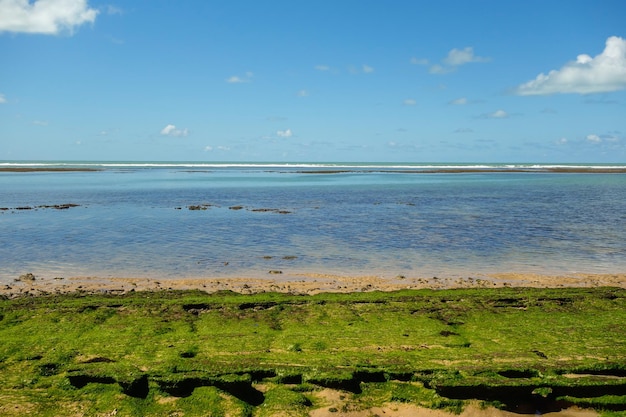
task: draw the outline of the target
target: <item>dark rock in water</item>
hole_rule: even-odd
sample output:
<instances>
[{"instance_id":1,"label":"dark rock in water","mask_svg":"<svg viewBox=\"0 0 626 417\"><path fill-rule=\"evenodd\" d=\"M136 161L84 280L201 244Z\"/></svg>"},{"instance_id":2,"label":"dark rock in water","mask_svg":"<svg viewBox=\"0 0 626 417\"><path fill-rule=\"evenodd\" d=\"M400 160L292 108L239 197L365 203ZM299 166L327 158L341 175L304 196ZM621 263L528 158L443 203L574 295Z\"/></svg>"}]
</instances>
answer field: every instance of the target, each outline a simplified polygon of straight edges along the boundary
<instances>
[{"instance_id":1,"label":"dark rock in water","mask_svg":"<svg viewBox=\"0 0 626 417\"><path fill-rule=\"evenodd\" d=\"M243 209L243 206L237 205L235 206L230 206L229 209L232 210L239 210Z\"/></svg>"},{"instance_id":2,"label":"dark rock in water","mask_svg":"<svg viewBox=\"0 0 626 417\"><path fill-rule=\"evenodd\" d=\"M206 210L211 207L214 207L214 205L209 203L202 203L204 204L192 205L188 206L188 209L191 210ZM178 206L176 209L180 209Z\"/></svg>"},{"instance_id":3,"label":"dark rock in water","mask_svg":"<svg viewBox=\"0 0 626 417\"><path fill-rule=\"evenodd\" d=\"M271 270L267 273L272 274L281 274L284 273L280 270Z\"/></svg>"},{"instance_id":4,"label":"dark rock in water","mask_svg":"<svg viewBox=\"0 0 626 417\"><path fill-rule=\"evenodd\" d=\"M66 204L46 205L39 206L39 208L50 208L59 210L63 210L75 207L79 207L81 205L70 203L66 203Z\"/></svg>"},{"instance_id":5,"label":"dark rock in water","mask_svg":"<svg viewBox=\"0 0 626 417\"><path fill-rule=\"evenodd\" d=\"M16 281L35 281L36 279L34 275L35 274L29 273L21 275L20 276Z\"/></svg>"}]
</instances>

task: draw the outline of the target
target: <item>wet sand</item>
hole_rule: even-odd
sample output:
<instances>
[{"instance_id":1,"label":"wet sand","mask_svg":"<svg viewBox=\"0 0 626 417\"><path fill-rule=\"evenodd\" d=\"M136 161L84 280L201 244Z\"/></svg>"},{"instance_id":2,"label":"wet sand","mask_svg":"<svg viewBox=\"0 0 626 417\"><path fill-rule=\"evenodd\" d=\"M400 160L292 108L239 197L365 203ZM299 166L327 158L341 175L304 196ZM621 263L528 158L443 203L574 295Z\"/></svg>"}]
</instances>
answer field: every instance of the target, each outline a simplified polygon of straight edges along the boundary
<instances>
[{"instance_id":1,"label":"wet sand","mask_svg":"<svg viewBox=\"0 0 626 417\"><path fill-rule=\"evenodd\" d=\"M626 288L626 273L610 274L582 274L555 276L551 275L508 273L469 276L461 278L432 277L426 278L397 276L393 278L387 278L376 276L346 276L312 273L291 275L283 277L275 271L270 271L267 278L204 278L170 279L123 277L115 278L85 277L71 277L67 278L38 276L27 274L17 278L12 282L0 285L0 296L13 297L79 292L84 293L102 293L121 294L132 291L187 290L199 290L211 293L216 291L227 290L245 294L263 292L279 292L299 294L316 294L322 292L342 292L391 291L403 289L495 288L506 287L527 287L548 288L571 287L593 287L606 286Z\"/></svg>"}]
</instances>

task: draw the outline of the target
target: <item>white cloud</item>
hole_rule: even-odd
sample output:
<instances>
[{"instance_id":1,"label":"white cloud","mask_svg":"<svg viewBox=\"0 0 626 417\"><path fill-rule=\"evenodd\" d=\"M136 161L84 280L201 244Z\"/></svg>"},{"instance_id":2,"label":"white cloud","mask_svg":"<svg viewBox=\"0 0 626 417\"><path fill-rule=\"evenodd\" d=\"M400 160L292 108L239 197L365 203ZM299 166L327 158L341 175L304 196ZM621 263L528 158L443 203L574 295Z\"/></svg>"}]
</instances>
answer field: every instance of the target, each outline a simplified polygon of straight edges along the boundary
<instances>
[{"instance_id":1,"label":"white cloud","mask_svg":"<svg viewBox=\"0 0 626 417\"><path fill-rule=\"evenodd\" d=\"M450 66L455 67L469 63L478 62L487 62L491 59L474 55L473 47L467 47L461 50L455 48L450 51L447 56L443 61L445 64Z\"/></svg>"},{"instance_id":2,"label":"white cloud","mask_svg":"<svg viewBox=\"0 0 626 417\"><path fill-rule=\"evenodd\" d=\"M364 64L362 67L362 71L365 73L372 73L374 72L374 68L370 66Z\"/></svg>"},{"instance_id":3,"label":"white cloud","mask_svg":"<svg viewBox=\"0 0 626 417\"><path fill-rule=\"evenodd\" d=\"M568 143L568 142L567 138L563 137L559 139L558 139L556 143L559 145L564 145Z\"/></svg>"},{"instance_id":4,"label":"white cloud","mask_svg":"<svg viewBox=\"0 0 626 417\"><path fill-rule=\"evenodd\" d=\"M251 82L254 75L252 72L246 72L245 76L232 76L226 79L227 84L228 83L247 83Z\"/></svg>"},{"instance_id":5,"label":"white cloud","mask_svg":"<svg viewBox=\"0 0 626 417\"><path fill-rule=\"evenodd\" d=\"M160 131L161 135L175 137L184 137L188 136L189 132L187 128L183 129L180 129L176 128L176 126L172 124L169 124Z\"/></svg>"},{"instance_id":6,"label":"white cloud","mask_svg":"<svg viewBox=\"0 0 626 417\"><path fill-rule=\"evenodd\" d=\"M30 33L55 35L65 31L72 34L75 28L85 23L94 23L99 10L89 8L86 0L37 0L32 3L28 0L0 0L0 32L4 31L20 33Z\"/></svg>"},{"instance_id":7,"label":"white cloud","mask_svg":"<svg viewBox=\"0 0 626 417\"><path fill-rule=\"evenodd\" d=\"M107 14L112 15L118 15L124 14L124 10L116 6L112 5L107 5L105 9L106 9Z\"/></svg>"},{"instance_id":8,"label":"white cloud","mask_svg":"<svg viewBox=\"0 0 626 417\"><path fill-rule=\"evenodd\" d=\"M321 71L329 71L330 69L330 67L326 65L316 65L315 68L316 70Z\"/></svg>"},{"instance_id":9,"label":"white cloud","mask_svg":"<svg viewBox=\"0 0 626 417\"><path fill-rule=\"evenodd\" d=\"M430 66L429 72L432 74L446 74L452 72L453 72L457 69L453 67L445 67L437 64Z\"/></svg>"},{"instance_id":10,"label":"white cloud","mask_svg":"<svg viewBox=\"0 0 626 417\"><path fill-rule=\"evenodd\" d=\"M420 59L413 57L412 59L411 57L410 63L414 65L429 65L429 60L427 59Z\"/></svg>"},{"instance_id":11,"label":"white cloud","mask_svg":"<svg viewBox=\"0 0 626 417\"><path fill-rule=\"evenodd\" d=\"M466 105L468 102L467 98L463 97L462 97L451 101L450 104L455 105Z\"/></svg>"},{"instance_id":12,"label":"white cloud","mask_svg":"<svg viewBox=\"0 0 626 417\"><path fill-rule=\"evenodd\" d=\"M415 106L417 104L416 100L412 99L406 99L403 101L403 105L408 106Z\"/></svg>"},{"instance_id":13,"label":"white cloud","mask_svg":"<svg viewBox=\"0 0 626 417\"><path fill-rule=\"evenodd\" d=\"M591 134L586 136L587 141L594 143L598 143L602 142L602 140L598 135L594 134Z\"/></svg>"},{"instance_id":14,"label":"white cloud","mask_svg":"<svg viewBox=\"0 0 626 417\"><path fill-rule=\"evenodd\" d=\"M505 111L501 109L500 109L491 113L485 114L481 116L482 118L497 119L501 119L508 118L510 115Z\"/></svg>"},{"instance_id":15,"label":"white cloud","mask_svg":"<svg viewBox=\"0 0 626 417\"><path fill-rule=\"evenodd\" d=\"M505 111L500 109L490 114L489 117L494 118L505 118L509 117L509 114Z\"/></svg>"},{"instance_id":16,"label":"white cloud","mask_svg":"<svg viewBox=\"0 0 626 417\"><path fill-rule=\"evenodd\" d=\"M46 121L45 121L36 120L32 122L33 125L40 126L48 126L49 123Z\"/></svg>"},{"instance_id":17,"label":"white cloud","mask_svg":"<svg viewBox=\"0 0 626 417\"><path fill-rule=\"evenodd\" d=\"M7 102L7 101L4 95L5 94L0 94L0 104L8 103Z\"/></svg>"},{"instance_id":18,"label":"white cloud","mask_svg":"<svg viewBox=\"0 0 626 417\"><path fill-rule=\"evenodd\" d=\"M626 40L620 37L612 36L607 39L604 51L593 58L585 54L579 55L575 61L568 62L560 70L552 70L547 74L541 73L536 78L517 87L514 92L519 95L546 95L562 93L572 93L585 94L611 92L626 89Z\"/></svg>"},{"instance_id":19,"label":"white cloud","mask_svg":"<svg viewBox=\"0 0 626 417\"><path fill-rule=\"evenodd\" d=\"M214 147L210 145L206 145L204 149L205 152L212 152L216 150L219 151L224 151L222 152L230 151L230 147L224 146L219 145L221 146Z\"/></svg>"},{"instance_id":20,"label":"white cloud","mask_svg":"<svg viewBox=\"0 0 626 417\"><path fill-rule=\"evenodd\" d=\"M225 80L229 83L241 83L246 82L241 78L237 76L232 76Z\"/></svg>"},{"instance_id":21,"label":"white cloud","mask_svg":"<svg viewBox=\"0 0 626 417\"><path fill-rule=\"evenodd\" d=\"M122 39L111 36L107 36L108 39L114 44L121 45L125 44L125 41Z\"/></svg>"},{"instance_id":22,"label":"white cloud","mask_svg":"<svg viewBox=\"0 0 626 417\"><path fill-rule=\"evenodd\" d=\"M299 90L296 94L298 97L305 97L309 96L309 92L307 90L301 89L303 90Z\"/></svg>"},{"instance_id":23,"label":"white cloud","mask_svg":"<svg viewBox=\"0 0 626 417\"><path fill-rule=\"evenodd\" d=\"M288 138L292 136L293 134L290 128L285 130L280 130L275 133L280 137L287 138Z\"/></svg>"},{"instance_id":24,"label":"white cloud","mask_svg":"<svg viewBox=\"0 0 626 417\"><path fill-rule=\"evenodd\" d=\"M490 61L490 58L478 56L474 54L473 47L466 47L461 50L455 48L449 51L447 56L442 60L442 64L434 64L429 69L430 74L447 74L456 71L458 67L470 63L486 62ZM425 64L427 64L427 60L420 60Z\"/></svg>"}]
</instances>

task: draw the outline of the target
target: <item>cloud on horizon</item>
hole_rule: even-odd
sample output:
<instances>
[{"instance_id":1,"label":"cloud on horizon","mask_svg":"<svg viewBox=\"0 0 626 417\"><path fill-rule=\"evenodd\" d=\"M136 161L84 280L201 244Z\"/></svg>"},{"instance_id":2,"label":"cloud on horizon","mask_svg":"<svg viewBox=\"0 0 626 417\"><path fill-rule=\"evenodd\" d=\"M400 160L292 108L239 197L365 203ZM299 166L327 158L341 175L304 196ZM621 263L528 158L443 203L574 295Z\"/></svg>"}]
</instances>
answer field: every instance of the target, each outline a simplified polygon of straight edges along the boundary
<instances>
[{"instance_id":1,"label":"cloud on horizon","mask_svg":"<svg viewBox=\"0 0 626 417\"><path fill-rule=\"evenodd\" d=\"M605 48L602 53L594 57L584 54L578 55L576 61L567 62L560 70L552 70L547 74L541 73L536 78L517 87L513 92L517 95L545 95L574 93L581 94L604 93L626 89L626 40L613 35L606 40Z\"/></svg>"},{"instance_id":2,"label":"cloud on horizon","mask_svg":"<svg viewBox=\"0 0 626 417\"><path fill-rule=\"evenodd\" d=\"M205 152L211 152L216 151L227 152L231 150L231 148L227 146L224 146L220 145L216 147L212 147L214 146L207 145L204 149Z\"/></svg>"},{"instance_id":3,"label":"cloud on horizon","mask_svg":"<svg viewBox=\"0 0 626 417\"><path fill-rule=\"evenodd\" d=\"M0 104L2 104L7 103L7 99L5 98L4 94L0 94Z\"/></svg>"},{"instance_id":4,"label":"cloud on horizon","mask_svg":"<svg viewBox=\"0 0 626 417\"><path fill-rule=\"evenodd\" d=\"M586 140L593 143L598 143L602 142L602 140L598 135L594 134L590 134L586 136Z\"/></svg>"},{"instance_id":5,"label":"cloud on horizon","mask_svg":"<svg viewBox=\"0 0 626 417\"><path fill-rule=\"evenodd\" d=\"M280 130L275 133L280 137L284 138L288 138L293 136L291 129L288 129L284 130Z\"/></svg>"},{"instance_id":6,"label":"cloud on horizon","mask_svg":"<svg viewBox=\"0 0 626 417\"><path fill-rule=\"evenodd\" d=\"M172 124L169 124L163 128L160 133L161 135L173 137L184 137L188 136L189 132L187 128L181 129L176 128L176 126Z\"/></svg>"},{"instance_id":7,"label":"cloud on horizon","mask_svg":"<svg viewBox=\"0 0 626 417\"><path fill-rule=\"evenodd\" d=\"M94 23L99 11L88 7L87 0L38 0L32 3L27 0L0 0L0 32L8 32L53 35L57 35L64 32L72 34L76 28L86 23Z\"/></svg>"}]
</instances>

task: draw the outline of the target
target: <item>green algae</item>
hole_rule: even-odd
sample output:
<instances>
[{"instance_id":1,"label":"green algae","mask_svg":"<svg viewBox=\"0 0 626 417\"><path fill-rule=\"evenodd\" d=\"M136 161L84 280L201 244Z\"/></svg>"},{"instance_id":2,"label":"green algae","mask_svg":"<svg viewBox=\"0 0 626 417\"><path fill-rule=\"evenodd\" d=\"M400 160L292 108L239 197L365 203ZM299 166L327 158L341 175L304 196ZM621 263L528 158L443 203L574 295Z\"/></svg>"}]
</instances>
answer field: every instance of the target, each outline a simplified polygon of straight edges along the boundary
<instances>
[{"instance_id":1,"label":"green algae","mask_svg":"<svg viewBox=\"0 0 626 417\"><path fill-rule=\"evenodd\" d=\"M515 411L529 404L550 411L550 407L576 404L621 414L626 408L626 290L614 288L568 288L554 289L504 288L498 289L418 290L340 294L328 293L311 296L277 293L243 295L231 292L205 293L197 291L136 292L123 295L72 294L0 300L0 415L33 414L47 416L74 414L99 415L116 410L124 415L269 415L290 409L289 415L304 415L320 405L314 394L324 388L348 392L357 407L369 408L387 402L407 402L426 407L459 411L468 400L478 400Z\"/></svg>"}]
</instances>

